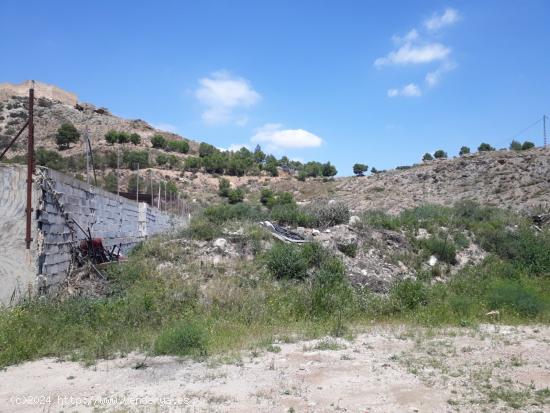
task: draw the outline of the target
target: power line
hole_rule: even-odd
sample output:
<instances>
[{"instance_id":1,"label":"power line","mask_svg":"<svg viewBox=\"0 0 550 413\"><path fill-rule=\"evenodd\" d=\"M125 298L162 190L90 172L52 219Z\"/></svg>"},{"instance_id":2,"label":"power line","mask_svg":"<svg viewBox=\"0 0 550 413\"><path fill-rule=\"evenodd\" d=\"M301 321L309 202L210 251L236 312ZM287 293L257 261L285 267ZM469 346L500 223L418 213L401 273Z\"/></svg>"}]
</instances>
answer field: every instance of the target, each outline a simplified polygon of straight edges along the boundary
<instances>
[{"instance_id":1,"label":"power line","mask_svg":"<svg viewBox=\"0 0 550 413\"><path fill-rule=\"evenodd\" d=\"M514 139L528 130L535 126L542 121L543 121L544 117L544 116L538 119L534 122L511 137L513 139Z\"/></svg>"}]
</instances>

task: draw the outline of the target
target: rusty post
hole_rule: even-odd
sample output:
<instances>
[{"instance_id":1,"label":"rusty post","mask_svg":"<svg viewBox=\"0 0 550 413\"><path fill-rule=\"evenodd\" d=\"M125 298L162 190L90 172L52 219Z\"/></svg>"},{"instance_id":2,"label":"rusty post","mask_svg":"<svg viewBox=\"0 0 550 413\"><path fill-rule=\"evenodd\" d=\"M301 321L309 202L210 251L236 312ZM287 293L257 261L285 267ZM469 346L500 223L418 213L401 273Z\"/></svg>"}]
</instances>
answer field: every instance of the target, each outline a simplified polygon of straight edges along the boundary
<instances>
[{"instance_id":1,"label":"rusty post","mask_svg":"<svg viewBox=\"0 0 550 413\"><path fill-rule=\"evenodd\" d=\"M31 234L32 214L33 211L32 206L32 196L33 174L35 170L34 157L34 121L33 117L34 95L34 85L29 91L28 129L27 161L27 192L26 215L26 235L25 239L26 245L26 249L30 249L30 245L32 240Z\"/></svg>"}]
</instances>

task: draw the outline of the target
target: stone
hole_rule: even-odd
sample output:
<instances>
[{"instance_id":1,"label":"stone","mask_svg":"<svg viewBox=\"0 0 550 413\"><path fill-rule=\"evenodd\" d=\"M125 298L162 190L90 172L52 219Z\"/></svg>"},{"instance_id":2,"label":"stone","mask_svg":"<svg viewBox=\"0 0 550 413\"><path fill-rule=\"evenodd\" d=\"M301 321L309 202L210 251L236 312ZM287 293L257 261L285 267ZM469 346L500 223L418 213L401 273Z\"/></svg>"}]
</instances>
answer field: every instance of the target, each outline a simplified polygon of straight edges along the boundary
<instances>
[{"instance_id":1,"label":"stone","mask_svg":"<svg viewBox=\"0 0 550 413\"><path fill-rule=\"evenodd\" d=\"M222 238L218 238L213 242L213 246L219 251L221 252L225 252L227 249L227 245L228 243L226 239Z\"/></svg>"},{"instance_id":2,"label":"stone","mask_svg":"<svg viewBox=\"0 0 550 413\"><path fill-rule=\"evenodd\" d=\"M436 257L432 255L432 257L431 255L428 261L428 265L432 267L436 265L438 262L438 261L437 257Z\"/></svg>"},{"instance_id":3,"label":"stone","mask_svg":"<svg viewBox=\"0 0 550 413\"><path fill-rule=\"evenodd\" d=\"M429 239L431 236L431 235L427 230L423 228L419 228L417 232L417 234L415 238L419 240L425 239Z\"/></svg>"},{"instance_id":4,"label":"stone","mask_svg":"<svg viewBox=\"0 0 550 413\"><path fill-rule=\"evenodd\" d=\"M360 217L354 215L350 217L348 224L351 225L355 225L361 222Z\"/></svg>"}]
</instances>

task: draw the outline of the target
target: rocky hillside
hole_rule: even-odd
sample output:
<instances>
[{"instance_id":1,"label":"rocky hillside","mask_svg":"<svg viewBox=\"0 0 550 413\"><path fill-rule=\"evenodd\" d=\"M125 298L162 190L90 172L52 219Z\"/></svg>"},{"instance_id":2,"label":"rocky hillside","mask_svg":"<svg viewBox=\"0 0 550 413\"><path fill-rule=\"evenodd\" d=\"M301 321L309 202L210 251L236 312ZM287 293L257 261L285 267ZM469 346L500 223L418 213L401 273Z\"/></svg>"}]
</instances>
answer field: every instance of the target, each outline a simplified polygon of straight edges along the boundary
<instances>
[{"instance_id":1,"label":"rocky hillside","mask_svg":"<svg viewBox=\"0 0 550 413\"><path fill-rule=\"evenodd\" d=\"M80 102L73 104L74 99L63 98L64 94L69 94L60 89L37 82L35 95L37 99L35 103L35 140L37 148L41 146L50 149L56 149L55 136L58 129L63 123L71 123L83 134L87 132L94 148L100 150L109 145L105 142L104 135L110 130L115 130L119 132L137 133L142 137L141 147L151 147L150 138L156 134L160 134L169 139L186 139L176 134L159 130L140 119L129 120L118 117L110 113L108 109L90 104ZM17 88L11 89L3 84L0 87L0 147L4 147L11 139L24 123L27 117L28 100ZM64 156L83 152L83 138L69 149L63 152ZM19 140L14 153L24 153L26 142L26 133ZM189 141L191 152L197 149L198 143ZM57 93L52 93L51 88L57 89Z\"/></svg>"},{"instance_id":2,"label":"rocky hillside","mask_svg":"<svg viewBox=\"0 0 550 413\"><path fill-rule=\"evenodd\" d=\"M550 209L550 149L535 148L527 151L499 151L476 153L446 160L437 160L363 177L329 178L309 178L304 182L280 169L277 178L261 174L256 176L228 177L233 188L242 187L248 199L257 199L262 188L269 187L275 190L291 192L298 201L307 203L320 199L345 201L355 212L370 209L379 209L395 214L404 209L427 203L450 205L458 200L471 199L485 204L526 211ZM161 150L151 148L151 137L158 133L169 139L186 139L178 135L156 129L142 120L128 120L113 115L106 109L78 101L76 96L49 85L38 84L35 111L36 146L56 150L55 135L61 123L70 122L83 134L88 133L95 151L106 153L113 150L113 146L106 143L104 137L109 130L139 134L142 138L138 148L149 150L148 176L155 180L172 181L188 199L208 203L217 201L218 176L198 171L183 170L184 158L198 153L198 142L189 141L190 149L188 154L169 153L178 159L176 164L160 164L154 160ZM0 89L0 148L4 146L25 122L27 101L21 88ZM83 155L84 149L82 141L59 153L64 157ZM22 135L17 146L9 156L25 154L26 134ZM98 185L104 185L104 179L113 169L104 165L98 169ZM125 188L133 172L129 170L120 171L121 187ZM81 177L83 170L69 169L64 171ZM137 149L133 144L126 148Z\"/></svg>"}]
</instances>

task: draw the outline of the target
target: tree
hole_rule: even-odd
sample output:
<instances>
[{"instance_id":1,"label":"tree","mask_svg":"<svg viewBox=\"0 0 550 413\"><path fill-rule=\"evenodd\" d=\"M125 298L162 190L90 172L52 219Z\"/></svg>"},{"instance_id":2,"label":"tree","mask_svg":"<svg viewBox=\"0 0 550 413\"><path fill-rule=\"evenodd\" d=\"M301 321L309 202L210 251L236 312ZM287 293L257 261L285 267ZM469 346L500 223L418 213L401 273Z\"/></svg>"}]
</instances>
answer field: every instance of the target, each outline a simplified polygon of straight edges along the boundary
<instances>
[{"instance_id":1,"label":"tree","mask_svg":"<svg viewBox=\"0 0 550 413\"><path fill-rule=\"evenodd\" d=\"M104 189L111 192L116 192L117 188L117 179L116 175L112 172L111 172L105 176L103 186Z\"/></svg>"},{"instance_id":2,"label":"tree","mask_svg":"<svg viewBox=\"0 0 550 413\"><path fill-rule=\"evenodd\" d=\"M331 177L336 175L337 174L337 170L334 165L333 166L330 162L326 162L326 163L322 165L322 170L321 172L323 177Z\"/></svg>"},{"instance_id":3,"label":"tree","mask_svg":"<svg viewBox=\"0 0 550 413\"><path fill-rule=\"evenodd\" d=\"M113 145L118 142L118 132L117 132L114 130L109 130L105 135L105 141L111 145Z\"/></svg>"},{"instance_id":4,"label":"tree","mask_svg":"<svg viewBox=\"0 0 550 413\"><path fill-rule=\"evenodd\" d=\"M275 157L271 155L266 158L265 166L264 164L264 170L268 172L270 175L274 177L278 176L278 163Z\"/></svg>"},{"instance_id":5,"label":"tree","mask_svg":"<svg viewBox=\"0 0 550 413\"><path fill-rule=\"evenodd\" d=\"M141 137L140 135L136 133L132 133L129 137L130 142L134 145L139 145L141 142Z\"/></svg>"},{"instance_id":6,"label":"tree","mask_svg":"<svg viewBox=\"0 0 550 413\"><path fill-rule=\"evenodd\" d=\"M156 161L157 165L162 166L168 163L168 156L162 153L161 153L156 156Z\"/></svg>"},{"instance_id":7,"label":"tree","mask_svg":"<svg viewBox=\"0 0 550 413\"><path fill-rule=\"evenodd\" d=\"M163 149L166 145L166 140L162 135L156 134L151 139L151 141L153 148Z\"/></svg>"},{"instance_id":8,"label":"tree","mask_svg":"<svg viewBox=\"0 0 550 413\"><path fill-rule=\"evenodd\" d=\"M466 146L462 146L460 149L459 154L461 156L467 154L471 153L470 152L470 148Z\"/></svg>"},{"instance_id":9,"label":"tree","mask_svg":"<svg viewBox=\"0 0 550 413\"><path fill-rule=\"evenodd\" d=\"M73 124L69 123L65 123L60 126L57 132L56 137L56 143L58 146L59 150L68 149L71 143L76 143L80 136L80 134Z\"/></svg>"},{"instance_id":10,"label":"tree","mask_svg":"<svg viewBox=\"0 0 550 413\"><path fill-rule=\"evenodd\" d=\"M141 169L145 168L149 166L148 151L125 151L123 155L123 161L128 169L135 170L139 167Z\"/></svg>"},{"instance_id":11,"label":"tree","mask_svg":"<svg viewBox=\"0 0 550 413\"><path fill-rule=\"evenodd\" d=\"M220 152L212 145L208 144L204 142L201 142L199 146L199 155L200 157L204 157L215 154L216 152Z\"/></svg>"},{"instance_id":12,"label":"tree","mask_svg":"<svg viewBox=\"0 0 550 413\"><path fill-rule=\"evenodd\" d=\"M446 159L448 156L446 152L440 149L435 151L434 156L437 159Z\"/></svg>"},{"instance_id":13,"label":"tree","mask_svg":"<svg viewBox=\"0 0 550 413\"><path fill-rule=\"evenodd\" d=\"M201 159L202 158L190 156L192 157L188 157L185 159L184 168L187 171L193 172L197 172L201 167L202 166Z\"/></svg>"},{"instance_id":14,"label":"tree","mask_svg":"<svg viewBox=\"0 0 550 413\"><path fill-rule=\"evenodd\" d=\"M359 163L357 163L353 165L353 173L357 176L364 176L364 172L368 172L368 165Z\"/></svg>"},{"instance_id":15,"label":"tree","mask_svg":"<svg viewBox=\"0 0 550 413\"><path fill-rule=\"evenodd\" d=\"M525 141L522 145L521 149L524 150L528 150L535 147L535 145L534 143L529 141Z\"/></svg>"},{"instance_id":16,"label":"tree","mask_svg":"<svg viewBox=\"0 0 550 413\"><path fill-rule=\"evenodd\" d=\"M424 161L430 161L434 159L432 155L429 153L425 153L422 159Z\"/></svg>"},{"instance_id":17,"label":"tree","mask_svg":"<svg viewBox=\"0 0 550 413\"><path fill-rule=\"evenodd\" d=\"M225 178L220 178L219 183L218 195L222 197L228 197L231 190L231 188L229 180Z\"/></svg>"},{"instance_id":18,"label":"tree","mask_svg":"<svg viewBox=\"0 0 550 413\"><path fill-rule=\"evenodd\" d=\"M235 204L243 201L244 197L244 192L242 189L238 188L237 189L233 189L229 191L228 195L229 203L231 204Z\"/></svg>"},{"instance_id":19,"label":"tree","mask_svg":"<svg viewBox=\"0 0 550 413\"><path fill-rule=\"evenodd\" d=\"M509 148L512 150L518 151L522 150L522 145L519 141L515 140L511 140L513 141L511 142Z\"/></svg>"},{"instance_id":20,"label":"tree","mask_svg":"<svg viewBox=\"0 0 550 413\"><path fill-rule=\"evenodd\" d=\"M266 158L266 154L262 151L260 145L257 145L255 149L253 154L254 158L254 161L259 164L263 164Z\"/></svg>"},{"instance_id":21,"label":"tree","mask_svg":"<svg viewBox=\"0 0 550 413\"><path fill-rule=\"evenodd\" d=\"M371 173L374 174L376 174L380 172L374 167L371 168Z\"/></svg>"},{"instance_id":22,"label":"tree","mask_svg":"<svg viewBox=\"0 0 550 413\"><path fill-rule=\"evenodd\" d=\"M176 152L183 153L187 153L189 149L189 143L183 140L170 140L166 142L165 149Z\"/></svg>"},{"instance_id":23,"label":"tree","mask_svg":"<svg viewBox=\"0 0 550 413\"><path fill-rule=\"evenodd\" d=\"M493 151L496 149L489 144L487 143L481 143L478 148L478 151L481 152L489 151Z\"/></svg>"}]
</instances>

